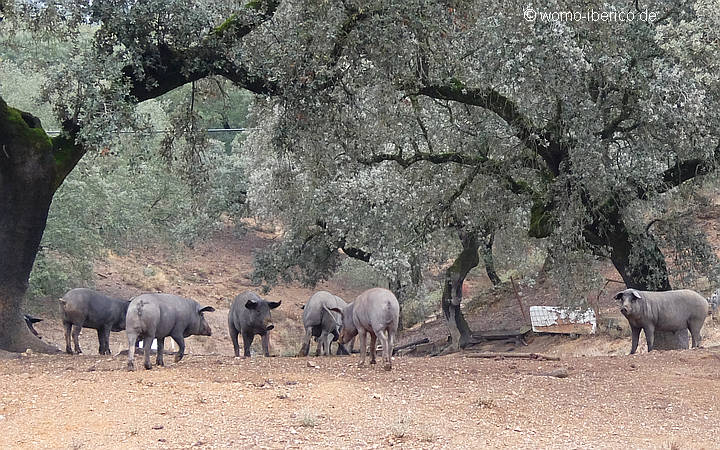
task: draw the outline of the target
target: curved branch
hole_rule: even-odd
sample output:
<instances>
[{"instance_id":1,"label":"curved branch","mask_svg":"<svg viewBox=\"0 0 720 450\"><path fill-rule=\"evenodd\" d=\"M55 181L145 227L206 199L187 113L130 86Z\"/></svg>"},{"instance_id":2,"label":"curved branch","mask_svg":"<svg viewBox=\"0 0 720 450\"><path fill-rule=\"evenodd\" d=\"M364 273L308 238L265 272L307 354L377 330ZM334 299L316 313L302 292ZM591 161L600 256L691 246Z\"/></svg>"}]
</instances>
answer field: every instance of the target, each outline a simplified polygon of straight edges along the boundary
<instances>
[{"instance_id":1,"label":"curved branch","mask_svg":"<svg viewBox=\"0 0 720 450\"><path fill-rule=\"evenodd\" d=\"M560 173L560 164L567 157L572 144L564 142L553 133L542 128L535 127L528 118L523 115L515 103L492 88L482 89L467 87L457 80L453 79L448 85L425 85L417 93L433 98L448 100L483 108L495 113L516 130L516 136L530 148L534 149L543 159L552 173L556 176Z\"/></svg>"},{"instance_id":2,"label":"curved branch","mask_svg":"<svg viewBox=\"0 0 720 450\"><path fill-rule=\"evenodd\" d=\"M259 12L250 14L235 14L221 25L210 32L196 45L189 48L174 48L164 42L145 51L140 59L142 66L128 65L123 68L122 72L130 84L130 94L139 102L157 97L185 84L213 75L220 75L232 81L237 85L258 94L272 95L278 92L278 86L267 78L251 74L247 68L230 60L224 50L229 44L238 42L261 25L272 18L280 1L254 2L248 5Z\"/></svg>"}]
</instances>

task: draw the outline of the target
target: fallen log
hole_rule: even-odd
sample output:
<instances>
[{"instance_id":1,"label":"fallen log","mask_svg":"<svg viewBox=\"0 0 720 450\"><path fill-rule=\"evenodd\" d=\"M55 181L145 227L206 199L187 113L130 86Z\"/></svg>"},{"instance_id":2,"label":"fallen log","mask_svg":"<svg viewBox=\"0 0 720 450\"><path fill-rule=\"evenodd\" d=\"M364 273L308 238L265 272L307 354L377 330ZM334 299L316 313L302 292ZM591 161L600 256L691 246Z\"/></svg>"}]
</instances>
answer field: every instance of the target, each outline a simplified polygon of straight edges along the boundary
<instances>
[{"instance_id":1,"label":"fallen log","mask_svg":"<svg viewBox=\"0 0 720 450\"><path fill-rule=\"evenodd\" d=\"M425 337L425 338L411 342L411 343L406 344L393 348L393 354L397 353L397 351L407 348L408 348L423 344L428 343L430 342L429 338Z\"/></svg>"},{"instance_id":2,"label":"fallen log","mask_svg":"<svg viewBox=\"0 0 720 450\"><path fill-rule=\"evenodd\" d=\"M463 355L469 358L492 358L490 359L499 358L512 358L525 359L540 360L559 361L560 357L546 355L535 353L516 353L494 352L482 352L472 353L468 352Z\"/></svg>"}]
</instances>

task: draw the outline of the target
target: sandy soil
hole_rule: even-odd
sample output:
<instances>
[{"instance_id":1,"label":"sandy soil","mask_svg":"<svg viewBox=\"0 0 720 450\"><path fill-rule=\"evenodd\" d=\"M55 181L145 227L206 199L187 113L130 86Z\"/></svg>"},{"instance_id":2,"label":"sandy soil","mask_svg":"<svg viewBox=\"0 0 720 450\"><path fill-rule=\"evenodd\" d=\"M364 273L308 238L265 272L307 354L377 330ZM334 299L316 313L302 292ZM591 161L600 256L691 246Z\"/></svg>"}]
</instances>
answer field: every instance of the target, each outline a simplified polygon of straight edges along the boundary
<instances>
[{"instance_id":1,"label":"sandy soil","mask_svg":"<svg viewBox=\"0 0 720 450\"><path fill-rule=\"evenodd\" d=\"M126 372L124 357L30 355L0 362L0 443L3 448L219 448L388 448L552 448L719 448L720 442L718 431L720 391L716 382L720 368L720 348L609 357L570 357L557 361L468 358L466 353L434 358L396 357L392 372L384 372L379 366L357 367L358 357L262 358L237 359L224 356L189 355L179 363L148 371ZM548 376L554 369L566 369L567 378Z\"/></svg>"}]
</instances>

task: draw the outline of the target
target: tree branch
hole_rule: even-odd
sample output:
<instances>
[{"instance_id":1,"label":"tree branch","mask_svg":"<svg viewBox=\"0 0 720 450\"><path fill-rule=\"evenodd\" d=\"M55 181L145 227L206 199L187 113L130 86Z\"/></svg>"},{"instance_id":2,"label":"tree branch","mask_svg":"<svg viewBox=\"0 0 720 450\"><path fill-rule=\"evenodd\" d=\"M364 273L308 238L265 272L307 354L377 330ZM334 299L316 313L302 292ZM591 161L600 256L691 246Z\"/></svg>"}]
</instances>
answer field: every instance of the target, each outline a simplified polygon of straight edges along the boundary
<instances>
[{"instance_id":1,"label":"tree branch","mask_svg":"<svg viewBox=\"0 0 720 450\"><path fill-rule=\"evenodd\" d=\"M220 75L230 80L239 86L258 94L272 95L278 92L278 86L264 77L253 75L244 67L228 59L224 50L230 43L239 41L262 24L271 19L280 1L253 2L251 6L259 12L251 14L234 14L224 23L210 32L196 45L189 48L174 48L166 43L161 43L154 47L146 49L141 58L142 66L128 65L121 70L130 83L130 94L139 102L157 97L185 84L213 75ZM266 8L260 8L264 2Z\"/></svg>"},{"instance_id":2,"label":"tree branch","mask_svg":"<svg viewBox=\"0 0 720 450\"><path fill-rule=\"evenodd\" d=\"M455 101L461 103L480 107L495 113L516 130L516 136L530 148L535 150L543 159L552 173L556 176L560 173L560 164L568 155L569 150L572 144L563 142L550 131L533 126L530 120L521 113L516 104L503 95L491 88L479 89L467 87L457 80L452 79L448 85L425 85L417 93L433 98Z\"/></svg>"}]
</instances>

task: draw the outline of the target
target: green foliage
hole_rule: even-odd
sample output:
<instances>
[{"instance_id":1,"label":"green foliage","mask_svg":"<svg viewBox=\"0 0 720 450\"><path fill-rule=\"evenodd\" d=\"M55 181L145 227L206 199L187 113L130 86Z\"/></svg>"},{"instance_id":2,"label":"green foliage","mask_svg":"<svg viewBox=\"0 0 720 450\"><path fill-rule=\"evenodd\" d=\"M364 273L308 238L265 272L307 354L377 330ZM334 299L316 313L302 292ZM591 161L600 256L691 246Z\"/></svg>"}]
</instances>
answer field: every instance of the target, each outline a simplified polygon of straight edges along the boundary
<instances>
[{"instance_id":1,"label":"green foliage","mask_svg":"<svg viewBox=\"0 0 720 450\"><path fill-rule=\"evenodd\" d=\"M120 252L153 245L171 247L191 244L219 228L222 213L229 213L235 217L242 216L244 198L241 193L243 174L237 155L225 153L222 145L217 142L208 149L208 172L212 181L195 197L183 179L172 172L163 158L145 148L143 139L124 138L112 149L107 149L99 154L86 156L57 191L50 212L42 244L44 251L39 254L31 279L31 296L54 295L74 286L92 283L92 262L109 249Z\"/></svg>"},{"instance_id":2,"label":"green foliage","mask_svg":"<svg viewBox=\"0 0 720 450\"><path fill-rule=\"evenodd\" d=\"M387 286L387 279L378 275L368 264L351 258L347 258L342 261L340 266L335 273L333 280L337 283L349 289L360 290L364 290L380 286ZM352 299L346 299L346 301L352 301Z\"/></svg>"},{"instance_id":3,"label":"green foliage","mask_svg":"<svg viewBox=\"0 0 720 450\"><path fill-rule=\"evenodd\" d=\"M720 121L716 38L718 21L716 1L653 3L658 22L627 21L527 20L522 13L528 2L473 1L448 3L443 1L285 2L272 10L273 19L258 27L257 1L240 8L237 2L172 2L67 2L68 10L35 4L28 14L10 9L7 22L42 32L60 24L63 13L70 24L85 16L93 20L92 44L71 33L59 33L73 43L72 51L55 67L42 97L52 102L59 119L77 116L83 125L82 139L100 149L108 145L108 134L139 123L128 106L128 84L153 86L160 79L143 79L143 70L155 70L161 58L188 57L172 68L183 73L222 73L242 85L276 96L255 98L252 135L237 144L243 160L218 176L223 187L214 201L204 188L213 178L204 160L217 153L198 131L204 118L217 117L230 124L229 115L186 108L165 122L181 132L167 140L166 161L190 189L195 202L176 204L192 221L179 222L158 198L182 198L180 188L169 182L148 185L125 206L140 216L161 213L149 223L164 224L169 235L197 236L214 215L204 205L221 204L220 197L240 199L244 189L228 181L245 167L249 202L259 220L280 224L284 239L258 258L257 276L269 283L297 278L307 283L327 278L340 267L339 247L361 250L376 273L404 284L420 282L411 275L413 264L428 265L447 257L447 231L459 227L486 232L511 229L508 234L544 236L559 284L572 297L597 284L596 260L614 254L619 269L631 268L631 283L665 277L665 259L657 242L663 241L678 255L708 253L696 234L679 232L697 225L686 220L681 228L664 226L678 210L671 197L685 183L691 199L698 190L689 179L714 171ZM540 13L577 10L577 1L556 0L536 6ZM630 2L609 2L594 7L620 12L633 8ZM211 37L237 23L239 32L215 41ZM144 156L137 158L136 168L151 171ZM142 202L152 205L148 214L131 207ZM255 77L275 88L258 89ZM200 50L208 51L215 59L206 62ZM649 233L646 229L656 218L661 220Z\"/></svg>"}]
</instances>

